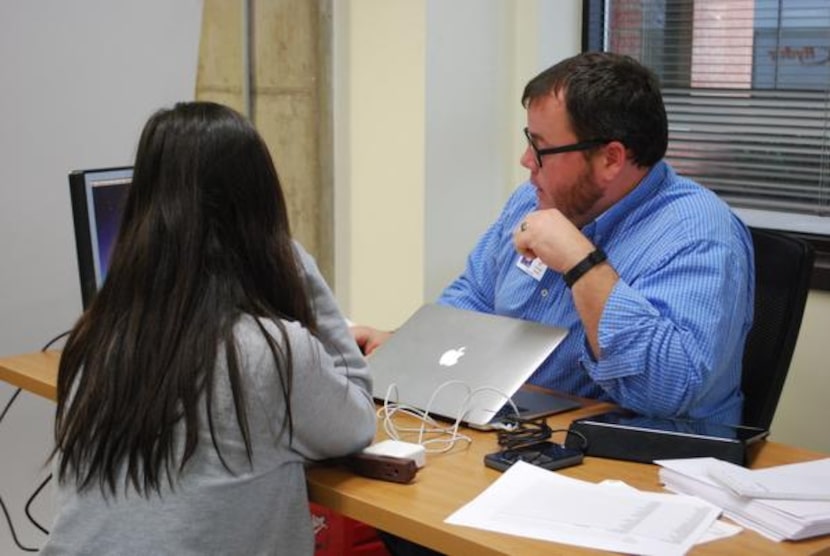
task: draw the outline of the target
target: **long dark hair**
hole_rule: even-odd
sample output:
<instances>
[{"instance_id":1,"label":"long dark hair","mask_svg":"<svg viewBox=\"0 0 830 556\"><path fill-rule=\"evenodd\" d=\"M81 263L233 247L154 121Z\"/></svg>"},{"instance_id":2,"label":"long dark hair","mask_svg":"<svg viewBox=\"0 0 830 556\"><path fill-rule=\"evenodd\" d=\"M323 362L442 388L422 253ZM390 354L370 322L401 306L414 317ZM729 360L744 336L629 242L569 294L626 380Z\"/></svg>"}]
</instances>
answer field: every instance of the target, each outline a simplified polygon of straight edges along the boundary
<instances>
[{"instance_id":1,"label":"long dark hair","mask_svg":"<svg viewBox=\"0 0 830 556\"><path fill-rule=\"evenodd\" d=\"M640 166L651 167L665 155L668 143L668 121L658 79L654 73L631 57L608 52L587 52L568 58L545 70L528 82L522 96L522 103L525 108L538 98L564 90L566 105L571 127L579 141L595 138L606 138L620 141L625 145L635 163Z\"/></svg>"},{"instance_id":2,"label":"long dark hair","mask_svg":"<svg viewBox=\"0 0 830 556\"><path fill-rule=\"evenodd\" d=\"M163 478L173 481L172 468L181 471L198 444L200 398L206 396L208 423L214 447L227 469L215 436L211 407L219 353L224 353L239 428L251 462L250 437L233 328L243 314L271 319L286 337L280 319L297 321L316 333L316 326L300 266L292 245L284 196L268 148L250 123L230 108L209 102L189 102L156 112L146 123L138 145L132 182L106 281L92 303L73 328L60 359L55 430L59 480L72 476L82 489L96 483L115 494L119 466L126 463L127 479L140 492L159 491ZM286 405L288 435L293 429L289 400L292 380L291 352L272 339L257 317L279 373ZM185 433L182 461L175 461L174 432L183 423Z\"/></svg>"}]
</instances>

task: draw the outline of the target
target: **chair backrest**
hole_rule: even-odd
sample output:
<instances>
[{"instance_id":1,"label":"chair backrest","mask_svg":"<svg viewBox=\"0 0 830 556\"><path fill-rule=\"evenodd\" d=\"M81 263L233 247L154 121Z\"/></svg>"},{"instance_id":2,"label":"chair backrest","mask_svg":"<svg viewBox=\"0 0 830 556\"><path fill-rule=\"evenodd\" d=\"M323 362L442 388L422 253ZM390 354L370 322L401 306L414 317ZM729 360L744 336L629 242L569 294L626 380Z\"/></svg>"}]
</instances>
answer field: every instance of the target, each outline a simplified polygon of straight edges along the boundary
<instances>
[{"instance_id":1,"label":"chair backrest","mask_svg":"<svg viewBox=\"0 0 830 556\"><path fill-rule=\"evenodd\" d=\"M742 424L769 429L786 379L799 331L810 285L810 279L814 262L814 249L809 243L784 232L755 228L751 228L755 257L756 282L754 323L748 335L743 358L742 387L745 398Z\"/></svg>"}]
</instances>

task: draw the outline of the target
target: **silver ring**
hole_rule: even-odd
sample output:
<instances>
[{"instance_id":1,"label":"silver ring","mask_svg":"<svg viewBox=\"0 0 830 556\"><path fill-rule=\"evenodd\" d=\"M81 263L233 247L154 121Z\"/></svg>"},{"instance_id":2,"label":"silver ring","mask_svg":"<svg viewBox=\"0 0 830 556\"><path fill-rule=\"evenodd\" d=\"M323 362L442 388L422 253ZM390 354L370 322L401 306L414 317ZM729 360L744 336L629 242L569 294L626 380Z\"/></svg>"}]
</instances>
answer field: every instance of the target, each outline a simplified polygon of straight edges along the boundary
<instances>
[{"instance_id":1,"label":"silver ring","mask_svg":"<svg viewBox=\"0 0 830 556\"><path fill-rule=\"evenodd\" d=\"M520 231L522 232L526 231L528 226L526 221L522 221L520 225Z\"/></svg>"}]
</instances>

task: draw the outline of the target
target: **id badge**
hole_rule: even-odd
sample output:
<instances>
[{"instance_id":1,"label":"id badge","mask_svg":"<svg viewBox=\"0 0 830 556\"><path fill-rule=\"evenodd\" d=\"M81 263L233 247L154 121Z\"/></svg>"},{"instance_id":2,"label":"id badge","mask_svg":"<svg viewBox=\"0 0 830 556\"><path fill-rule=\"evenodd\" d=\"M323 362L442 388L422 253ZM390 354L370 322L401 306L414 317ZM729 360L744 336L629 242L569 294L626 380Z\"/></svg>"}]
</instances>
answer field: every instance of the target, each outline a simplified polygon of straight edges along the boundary
<instances>
[{"instance_id":1,"label":"id badge","mask_svg":"<svg viewBox=\"0 0 830 556\"><path fill-rule=\"evenodd\" d=\"M538 258L530 259L524 257L520 255L517 261L516 266L521 270L533 278L539 282L547 269L546 265Z\"/></svg>"}]
</instances>

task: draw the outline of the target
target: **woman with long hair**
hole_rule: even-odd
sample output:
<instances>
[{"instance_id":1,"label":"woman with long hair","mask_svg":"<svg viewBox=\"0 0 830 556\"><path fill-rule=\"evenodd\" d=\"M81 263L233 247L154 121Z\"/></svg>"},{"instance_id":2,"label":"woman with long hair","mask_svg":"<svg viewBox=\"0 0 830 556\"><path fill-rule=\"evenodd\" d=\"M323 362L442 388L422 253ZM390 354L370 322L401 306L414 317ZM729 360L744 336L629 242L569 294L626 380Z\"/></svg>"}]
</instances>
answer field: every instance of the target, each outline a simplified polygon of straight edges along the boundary
<instances>
[{"instance_id":1,"label":"woman with long hair","mask_svg":"<svg viewBox=\"0 0 830 556\"><path fill-rule=\"evenodd\" d=\"M188 102L155 113L144 126L136 154L133 179L105 284L72 330L61 356L53 458L58 480L58 511L44 554L313 554L314 542L303 470L306 462L351 454L371 443L376 425L368 370L331 293L311 257L291 238L284 196L268 149L250 122L228 107L208 102Z\"/></svg>"}]
</instances>

